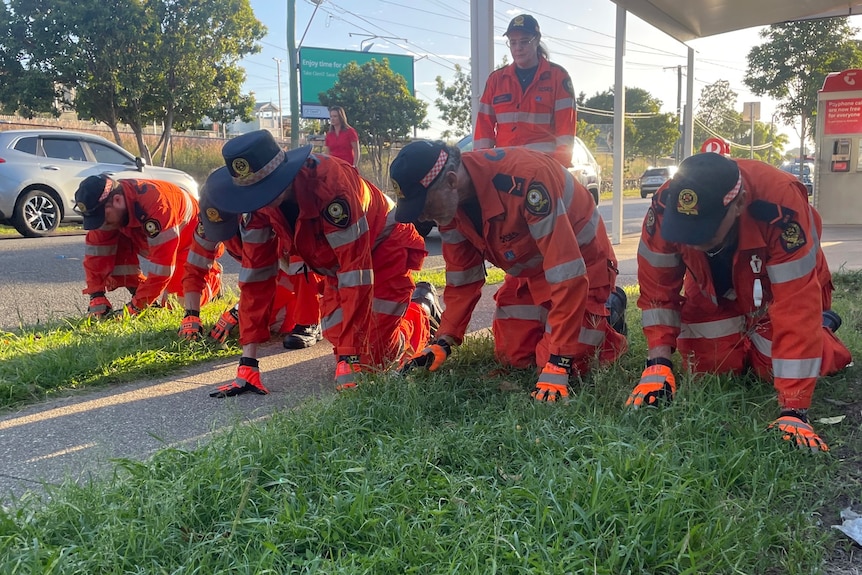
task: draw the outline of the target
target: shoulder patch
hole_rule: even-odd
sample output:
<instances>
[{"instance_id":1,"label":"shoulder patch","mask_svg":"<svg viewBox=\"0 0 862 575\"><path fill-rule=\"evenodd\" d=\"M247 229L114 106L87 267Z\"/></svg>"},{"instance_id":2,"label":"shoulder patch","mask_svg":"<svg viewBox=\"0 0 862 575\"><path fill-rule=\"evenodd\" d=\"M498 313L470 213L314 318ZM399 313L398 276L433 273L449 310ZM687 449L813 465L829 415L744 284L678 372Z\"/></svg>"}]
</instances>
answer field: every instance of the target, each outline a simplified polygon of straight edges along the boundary
<instances>
[{"instance_id":1,"label":"shoulder patch","mask_svg":"<svg viewBox=\"0 0 862 575\"><path fill-rule=\"evenodd\" d=\"M571 78L567 77L566 77L563 83L563 89L570 95L574 96L574 93L573 86Z\"/></svg>"},{"instance_id":2,"label":"shoulder patch","mask_svg":"<svg viewBox=\"0 0 862 575\"><path fill-rule=\"evenodd\" d=\"M161 225L159 221L151 218L147 220L143 223L143 227L147 235L151 238L155 238L161 231Z\"/></svg>"},{"instance_id":3,"label":"shoulder patch","mask_svg":"<svg viewBox=\"0 0 862 575\"><path fill-rule=\"evenodd\" d=\"M795 211L791 209L765 200L758 199L751 202L748 208L749 213L754 219L784 228L793 220L796 215Z\"/></svg>"},{"instance_id":4,"label":"shoulder patch","mask_svg":"<svg viewBox=\"0 0 862 575\"><path fill-rule=\"evenodd\" d=\"M782 247L786 252L790 253L795 251L802 247L808 242L804 232L798 222L794 221L789 221L783 228L780 238Z\"/></svg>"},{"instance_id":5,"label":"shoulder patch","mask_svg":"<svg viewBox=\"0 0 862 575\"><path fill-rule=\"evenodd\" d=\"M324 219L333 225L340 228L347 228L351 219L349 203L344 198L338 198L329 203L323 213Z\"/></svg>"},{"instance_id":6,"label":"shoulder patch","mask_svg":"<svg viewBox=\"0 0 862 575\"><path fill-rule=\"evenodd\" d=\"M526 194L526 210L530 213L539 217L543 217L549 214L551 210L551 200L548 192L544 185L539 182L532 182L529 187Z\"/></svg>"},{"instance_id":7,"label":"shoulder patch","mask_svg":"<svg viewBox=\"0 0 862 575\"><path fill-rule=\"evenodd\" d=\"M523 190L525 179L506 174L498 173L492 178L492 182L496 190L502 193L508 194L519 197L523 196Z\"/></svg>"},{"instance_id":8,"label":"shoulder patch","mask_svg":"<svg viewBox=\"0 0 862 575\"><path fill-rule=\"evenodd\" d=\"M655 209L651 206L648 210L644 222L644 227L648 235L652 237L655 233L656 223L656 214Z\"/></svg>"}]
</instances>

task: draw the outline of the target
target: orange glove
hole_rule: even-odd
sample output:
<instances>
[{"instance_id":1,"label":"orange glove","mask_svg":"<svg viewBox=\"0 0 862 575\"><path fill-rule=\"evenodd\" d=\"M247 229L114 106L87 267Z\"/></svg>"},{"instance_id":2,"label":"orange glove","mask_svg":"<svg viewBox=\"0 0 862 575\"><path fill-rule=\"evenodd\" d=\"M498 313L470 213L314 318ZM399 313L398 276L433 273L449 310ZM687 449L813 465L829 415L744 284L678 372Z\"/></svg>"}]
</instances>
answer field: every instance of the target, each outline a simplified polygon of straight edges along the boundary
<instances>
[{"instance_id":1,"label":"orange glove","mask_svg":"<svg viewBox=\"0 0 862 575\"><path fill-rule=\"evenodd\" d=\"M671 360L664 358L657 358L647 361L647 368L643 371L640 381L630 394L626 402L626 406L631 406L636 409L644 405L657 406L662 401L670 403L676 391L675 377L673 373Z\"/></svg>"},{"instance_id":2,"label":"orange glove","mask_svg":"<svg viewBox=\"0 0 862 575\"><path fill-rule=\"evenodd\" d=\"M231 332L239 323L238 310L236 306L224 312L210 331L209 336L213 339L220 343L224 343Z\"/></svg>"},{"instance_id":3,"label":"orange glove","mask_svg":"<svg viewBox=\"0 0 862 575\"><path fill-rule=\"evenodd\" d=\"M438 370L451 352L451 347L447 340L443 339L439 339L433 344L428 345L403 365L398 371L398 375L403 375L417 367L425 367L432 372Z\"/></svg>"},{"instance_id":4,"label":"orange glove","mask_svg":"<svg viewBox=\"0 0 862 575\"><path fill-rule=\"evenodd\" d=\"M568 379L571 372L571 358L552 354L544 367L539 377L535 387L530 394L533 399L544 402L556 402L558 401L567 402L569 397L568 384Z\"/></svg>"},{"instance_id":5,"label":"orange glove","mask_svg":"<svg viewBox=\"0 0 862 575\"><path fill-rule=\"evenodd\" d=\"M107 317L112 311L112 306L109 300L105 296L104 292L98 292L91 295L87 313L87 318L100 319Z\"/></svg>"},{"instance_id":6,"label":"orange glove","mask_svg":"<svg viewBox=\"0 0 862 575\"><path fill-rule=\"evenodd\" d=\"M777 427L779 431L783 433L782 439L789 442L794 440L797 448L804 450L809 450L813 453L820 451L826 452L830 450L827 445L819 436L808 422L806 414L795 410L783 410L779 418L769 425L768 429L772 429Z\"/></svg>"},{"instance_id":7,"label":"orange glove","mask_svg":"<svg viewBox=\"0 0 862 575\"><path fill-rule=\"evenodd\" d=\"M337 391L344 391L349 389L353 389L357 387L357 374L361 372L361 367L359 361L359 357L355 355L343 355L339 357L336 369L335 378Z\"/></svg>"},{"instance_id":8,"label":"orange glove","mask_svg":"<svg viewBox=\"0 0 862 575\"><path fill-rule=\"evenodd\" d=\"M179 337L188 341L195 341L199 339L203 336L203 329L201 320L196 310L188 310L184 318L178 331L178 335Z\"/></svg>"}]
</instances>

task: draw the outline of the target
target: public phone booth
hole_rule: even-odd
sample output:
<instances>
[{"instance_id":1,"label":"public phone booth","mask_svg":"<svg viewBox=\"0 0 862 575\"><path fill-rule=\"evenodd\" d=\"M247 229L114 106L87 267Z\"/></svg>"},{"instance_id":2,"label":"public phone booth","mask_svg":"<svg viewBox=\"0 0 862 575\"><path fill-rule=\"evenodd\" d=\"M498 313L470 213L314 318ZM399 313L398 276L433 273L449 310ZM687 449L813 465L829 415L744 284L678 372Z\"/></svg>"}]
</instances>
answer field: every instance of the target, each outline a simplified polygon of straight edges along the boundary
<instances>
[{"instance_id":1,"label":"public phone booth","mask_svg":"<svg viewBox=\"0 0 862 575\"><path fill-rule=\"evenodd\" d=\"M816 152L813 201L825 224L862 224L862 152L862 69L849 69L829 74L818 94L815 139Z\"/></svg>"}]
</instances>

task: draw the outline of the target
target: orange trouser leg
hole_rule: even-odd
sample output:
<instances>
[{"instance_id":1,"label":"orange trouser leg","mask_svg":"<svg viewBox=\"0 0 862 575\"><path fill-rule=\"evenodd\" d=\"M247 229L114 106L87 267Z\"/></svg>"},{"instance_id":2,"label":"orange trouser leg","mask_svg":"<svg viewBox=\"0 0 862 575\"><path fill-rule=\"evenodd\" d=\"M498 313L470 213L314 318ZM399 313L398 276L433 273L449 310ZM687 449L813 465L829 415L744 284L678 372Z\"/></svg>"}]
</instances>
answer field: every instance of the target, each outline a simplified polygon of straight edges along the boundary
<instances>
[{"instance_id":1,"label":"orange trouser leg","mask_svg":"<svg viewBox=\"0 0 862 575\"><path fill-rule=\"evenodd\" d=\"M276 290L271 310L270 319L270 331L279 334L287 334L294 328L295 324L296 297L292 289L292 284L288 276L283 270L279 270L277 278Z\"/></svg>"},{"instance_id":2,"label":"orange trouser leg","mask_svg":"<svg viewBox=\"0 0 862 575\"><path fill-rule=\"evenodd\" d=\"M535 304L529 291L520 281L512 276L506 275L503 283L494 296L496 306L492 326L495 348L495 356L501 364L517 368L525 368L537 365L537 347L544 337L547 312L545 307Z\"/></svg>"},{"instance_id":3,"label":"orange trouser leg","mask_svg":"<svg viewBox=\"0 0 862 575\"><path fill-rule=\"evenodd\" d=\"M301 325L315 325L320 323L321 313L321 306L320 299L323 292L324 281L322 276L310 272L297 274L290 276L291 282L294 288L294 294L296 299L295 310L295 323Z\"/></svg>"},{"instance_id":4,"label":"orange trouser leg","mask_svg":"<svg viewBox=\"0 0 862 575\"><path fill-rule=\"evenodd\" d=\"M140 265L137 252L129 239L124 236L119 236L117 243L117 250L114 261L114 267L110 274L105 280L105 287L106 291L112 291L118 288L123 287L137 289L138 285L144 280L144 276L140 269Z\"/></svg>"}]
</instances>

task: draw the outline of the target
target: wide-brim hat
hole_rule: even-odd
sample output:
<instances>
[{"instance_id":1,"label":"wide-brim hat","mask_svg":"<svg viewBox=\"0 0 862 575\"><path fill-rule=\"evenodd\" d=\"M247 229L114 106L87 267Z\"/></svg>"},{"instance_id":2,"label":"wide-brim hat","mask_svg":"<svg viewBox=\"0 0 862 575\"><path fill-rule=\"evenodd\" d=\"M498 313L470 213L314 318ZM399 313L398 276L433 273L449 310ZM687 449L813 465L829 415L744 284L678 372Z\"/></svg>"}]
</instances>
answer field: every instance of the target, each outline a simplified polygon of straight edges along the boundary
<instances>
[{"instance_id":1,"label":"wide-brim hat","mask_svg":"<svg viewBox=\"0 0 862 575\"><path fill-rule=\"evenodd\" d=\"M215 207L229 213L240 214L257 210L267 205L277 198L293 181L311 152L313 146L309 145L285 152L277 143L271 133L265 130L259 130L233 138L222 147L222 154L226 165L212 173L207 181L209 199Z\"/></svg>"}]
</instances>

